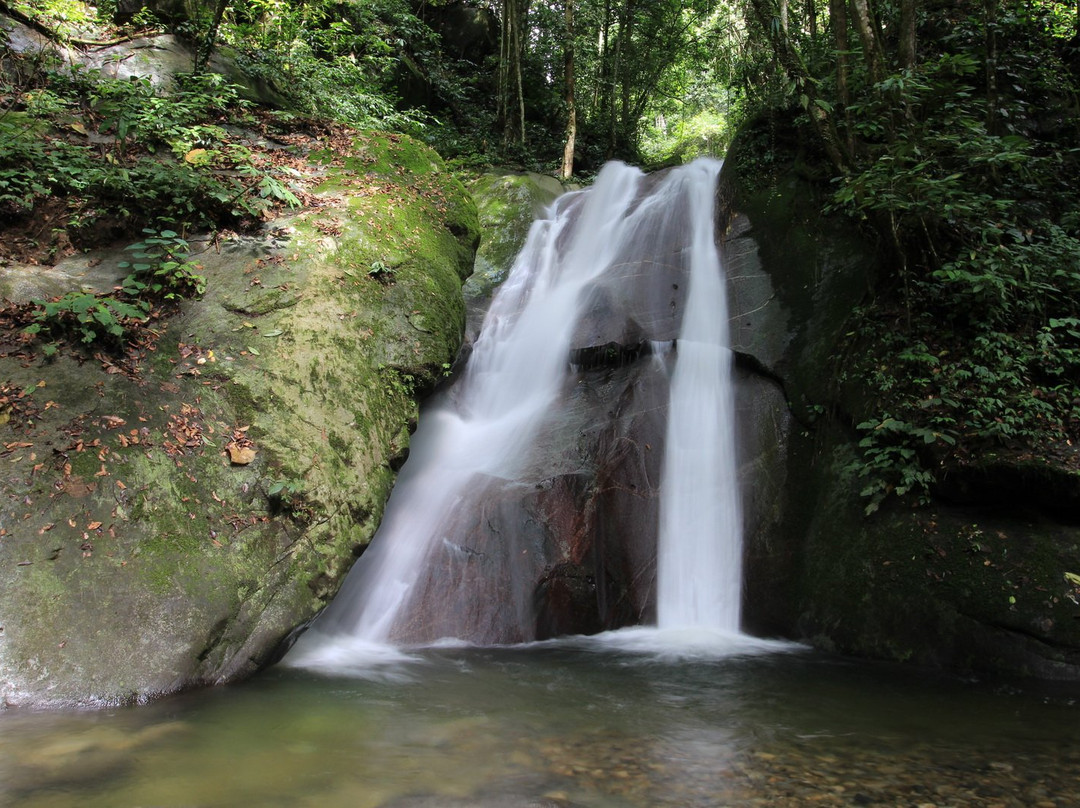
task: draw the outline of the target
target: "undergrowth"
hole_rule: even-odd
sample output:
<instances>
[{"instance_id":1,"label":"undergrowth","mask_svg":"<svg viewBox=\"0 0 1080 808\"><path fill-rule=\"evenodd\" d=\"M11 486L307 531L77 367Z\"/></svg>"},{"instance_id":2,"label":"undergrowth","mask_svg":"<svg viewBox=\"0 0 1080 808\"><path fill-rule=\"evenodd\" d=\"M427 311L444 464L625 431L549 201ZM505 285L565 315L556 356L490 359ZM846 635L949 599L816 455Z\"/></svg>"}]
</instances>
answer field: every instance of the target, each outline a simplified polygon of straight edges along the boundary
<instances>
[{"instance_id":1,"label":"undergrowth","mask_svg":"<svg viewBox=\"0 0 1080 808\"><path fill-rule=\"evenodd\" d=\"M830 208L849 216L877 238L884 260L874 301L854 314L850 354L861 358L838 371L843 382L861 388L865 414L856 423L863 455L851 468L861 476L869 514L891 496L926 503L938 478L956 466L981 464L1001 456L1077 467L1080 438L1080 197L1080 120L1073 77L1034 20L1019 13L1001 17L996 34L1017 44L996 66L995 94L988 91L982 57L983 20L963 20L924 62L865 85L850 106L852 134L859 147L851 172L836 180Z\"/></svg>"}]
</instances>

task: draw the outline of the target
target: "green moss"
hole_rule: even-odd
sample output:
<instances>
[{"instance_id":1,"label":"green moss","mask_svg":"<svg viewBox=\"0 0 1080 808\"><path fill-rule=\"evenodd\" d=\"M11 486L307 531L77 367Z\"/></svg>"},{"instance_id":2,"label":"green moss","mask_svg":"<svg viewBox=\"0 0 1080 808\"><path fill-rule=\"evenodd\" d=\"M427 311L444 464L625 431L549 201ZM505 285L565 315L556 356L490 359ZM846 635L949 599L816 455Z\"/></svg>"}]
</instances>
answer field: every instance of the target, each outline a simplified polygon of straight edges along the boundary
<instances>
[{"instance_id":1,"label":"green moss","mask_svg":"<svg viewBox=\"0 0 1080 808\"><path fill-rule=\"evenodd\" d=\"M68 693L160 692L196 682L243 675L288 629L312 616L336 590L358 552L375 531L393 482L392 461L408 444L408 425L416 421L416 387L434 380L457 351L463 319L459 277L471 260L475 210L459 185L421 145L376 135L343 165L327 163L328 183L364 200L297 216L279 223L293 231L289 243L238 241L200 255L209 286L202 300L186 303L183 316L169 322L140 381L103 373L93 364L26 369L7 362L27 387L45 375L57 405L44 414L50 441L34 447L38 457L5 466L34 484L28 495L44 512L23 523L23 496L11 497L0 516L27 526L27 536L0 541L0 614L9 628L18 624L11 611L21 609L8 569L21 573L13 554L24 552L32 563L54 564L53 577L34 582L34 603L50 613L26 618L26 635L44 638L37 649ZM98 436L108 451L104 478L96 446L68 452L73 478L98 485L91 493L53 497L55 476L30 472L57 444L67 445L74 424L88 445ZM207 441L169 457L163 448L172 416L186 417ZM232 467L221 452L240 426L257 451L253 463ZM299 493L289 506L275 510L266 490L279 479L296 484ZM75 416L93 411L126 419L124 430L105 429ZM83 640L59 654L48 626L60 624ZM393 267L393 277L381 283L365 271L377 259ZM146 429L145 441L125 448L119 438L131 428ZM79 551L82 531L99 521L88 556ZM42 557L54 547L63 548L55 562ZM199 410L183 414L181 401ZM328 234L337 219L342 231Z\"/></svg>"},{"instance_id":2,"label":"green moss","mask_svg":"<svg viewBox=\"0 0 1080 808\"><path fill-rule=\"evenodd\" d=\"M344 165L348 170L361 174L373 174L387 178L398 178L406 174L431 174L445 171L445 167L440 157L428 147L407 136L387 133L368 132L353 140L353 153L344 159Z\"/></svg>"},{"instance_id":3,"label":"green moss","mask_svg":"<svg viewBox=\"0 0 1080 808\"><path fill-rule=\"evenodd\" d=\"M287 289L273 288L247 297L240 301L226 300L222 305L229 311L249 316L261 316L275 311L294 306L300 301L297 293Z\"/></svg>"}]
</instances>

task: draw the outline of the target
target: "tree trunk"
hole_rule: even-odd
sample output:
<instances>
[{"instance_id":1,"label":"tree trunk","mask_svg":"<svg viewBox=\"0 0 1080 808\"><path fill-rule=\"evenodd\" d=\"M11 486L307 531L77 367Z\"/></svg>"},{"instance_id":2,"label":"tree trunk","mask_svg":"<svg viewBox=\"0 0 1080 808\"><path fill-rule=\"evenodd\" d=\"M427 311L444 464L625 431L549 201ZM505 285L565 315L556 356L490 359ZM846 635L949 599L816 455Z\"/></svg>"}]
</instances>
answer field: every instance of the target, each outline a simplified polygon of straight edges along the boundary
<instances>
[{"instance_id":1,"label":"tree trunk","mask_svg":"<svg viewBox=\"0 0 1080 808\"><path fill-rule=\"evenodd\" d=\"M850 94L849 83L850 67L848 55L849 49L847 8L845 0L829 0L829 21L832 29L834 45L837 55L837 91L840 102L844 109L845 131L844 141L848 158L852 158L854 151L854 140L850 110Z\"/></svg>"},{"instance_id":2,"label":"tree trunk","mask_svg":"<svg viewBox=\"0 0 1080 808\"><path fill-rule=\"evenodd\" d=\"M872 80L876 82L881 80L882 76L881 57L881 49L870 10L868 0L851 0L852 17L864 51L864 55Z\"/></svg>"},{"instance_id":3,"label":"tree trunk","mask_svg":"<svg viewBox=\"0 0 1080 808\"><path fill-rule=\"evenodd\" d=\"M998 87L997 78L998 54L997 34L997 0L985 0L984 11L985 63L984 67L985 73L987 104L987 118L986 123L988 132L995 135L997 128Z\"/></svg>"},{"instance_id":4,"label":"tree trunk","mask_svg":"<svg viewBox=\"0 0 1080 808\"><path fill-rule=\"evenodd\" d=\"M193 67L193 73L197 75L202 73L206 67L217 38L217 34L230 0L216 0L213 18L209 29L201 45L197 50L195 61Z\"/></svg>"},{"instance_id":5,"label":"tree trunk","mask_svg":"<svg viewBox=\"0 0 1080 808\"><path fill-rule=\"evenodd\" d=\"M565 96L567 114L566 137L560 174L561 180L568 181L573 175L574 153L576 134L576 112L574 62L574 0L565 0L565 37L564 52Z\"/></svg>"},{"instance_id":6,"label":"tree trunk","mask_svg":"<svg viewBox=\"0 0 1080 808\"><path fill-rule=\"evenodd\" d=\"M609 85L608 105L606 110L608 129L608 141L606 153L606 158L611 159L615 154L617 135L616 136L617 122L618 81L621 74L621 52L624 33L621 18L618 33L615 42L608 75Z\"/></svg>"},{"instance_id":7,"label":"tree trunk","mask_svg":"<svg viewBox=\"0 0 1080 808\"><path fill-rule=\"evenodd\" d=\"M838 141L838 137L832 117L818 102L816 86L800 56L778 25L773 24L778 18L775 6L768 0L750 0L750 7L765 35L769 40L776 58L787 74L802 90L805 96L806 110L811 123L834 167L839 173L847 175L849 168L848 163Z\"/></svg>"},{"instance_id":8,"label":"tree trunk","mask_svg":"<svg viewBox=\"0 0 1080 808\"><path fill-rule=\"evenodd\" d=\"M635 83L631 74L631 70L636 60L634 53L635 44L633 40L636 10L634 0L626 0L623 12L623 20L620 32L620 38L625 43L621 50L622 75L620 76L621 90L621 102L618 135L618 145L621 150L628 146L629 134L633 129L631 122L631 98Z\"/></svg>"},{"instance_id":9,"label":"tree trunk","mask_svg":"<svg viewBox=\"0 0 1080 808\"><path fill-rule=\"evenodd\" d=\"M510 7L511 0L502 0L500 11L500 24L499 55L497 85L497 122L503 133L503 138L505 143L508 126L508 113L510 93L510 46L511 40L509 23Z\"/></svg>"},{"instance_id":10,"label":"tree trunk","mask_svg":"<svg viewBox=\"0 0 1080 808\"><path fill-rule=\"evenodd\" d=\"M524 104L521 62L523 55L521 28L524 24L524 12L525 0L501 0L500 54L497 91L498 97L497 109L498 121L502 129L504 146L514 143L524 144Z\"/></svg>"},{"instance_id":11,"label":"tree trunk","mask_svg":"<svg viewBox=\"0 0 1080 808\"><path fill-rule=\"evenodd\" d=\"M909 70L914 67L916 54L916 0L901 0L900 6L899 55L901 68Z\"/></svg>"},{"instance_id":12,"label":"tree trunk","mask_svg":"<svg viewBox=\"0 0 1080 808\"><path fill-rule=\"evenodd\" d=\"M606 120L605 116L608 108L608 100L611 89L610 83L611 77L610 61L611 43L611 0L605 0L604 5L603 18L600 35L600 45L597 63L598 78L595 84L593 104L593 114L597 122L600 123Z\"/></svg>"},{"instance_id":13,"label":"tree trunk","mask_svg":"<svg viewBox=\"0 0 1080 808\"><path fill-rule=\"evenodd\" d=\"M515 9L514 32L514 60L516 79L516 86L518 105L518 122L517 131L519 144L525 146L525 107L523 91L522 71L523 45L523 39L521 31L525 24L525 14L522 7L524 0L514 0Z\"/></svg>"}]
</instances>

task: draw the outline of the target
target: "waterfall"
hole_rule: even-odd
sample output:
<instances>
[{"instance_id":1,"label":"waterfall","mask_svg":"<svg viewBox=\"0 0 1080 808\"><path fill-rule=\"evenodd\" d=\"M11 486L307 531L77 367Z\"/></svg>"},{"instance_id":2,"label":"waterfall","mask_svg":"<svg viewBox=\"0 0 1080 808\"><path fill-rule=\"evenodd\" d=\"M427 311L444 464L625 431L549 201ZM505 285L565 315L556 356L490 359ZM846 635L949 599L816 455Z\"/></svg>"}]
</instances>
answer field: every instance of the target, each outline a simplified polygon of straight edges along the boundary
<instances>
[{"instance_id":1,"label":"waterfall","mask_svg":"<svg viewBox=\"0 0 1080 808\"><path fill-rule=\"evenodd\" d=\"M657 572L657 620L660 628L705 628L736 632L739 628L742 562L742 527L735 440L735 420L725 281L714 239L713 202L717 165L700 160L688 167L695 216L691 225L689 286L686 310L677 343L677 358L671 382L658 541Z\"/></svg>"},{"instance_id":2,"label":"waterfall","mask_svg":"<svg viewBox=\"0 0 1080 808\"><path fill-rule=\"evenodd\" d=\"M564 194L546 217L534 223L526 244L488 310L464 372L440 399L426 406L379 531L346 580L339 595L299 643L301 664L329 646L417 642L418 607L467 615L473 624L445 632L473 642L498 610L529 610L529 597L511 599L516 605L482 601L461 570L491 553L474 548L464 512L481 509L491 485L530 490L540 487L522 480L545 424L565 406L567 381L576 371L570 361L572 337L598 286L636 261L653 272L671 271L691 288L675 350L657 360L674 366L660 509L657 612L660 627L738 629L740 526L735 470L733 413L724 287L714 236L714 197L719 161L701 160L653 179L622 163L607 164L588 191ZM421 592L434 577L460 575L462 584L433 596ZM498 552L526 556L532 550L514 545ZM644 334L642 352L658 341ZM630 272L647 282L649 272Z\"/></svg>"}]
</instances>

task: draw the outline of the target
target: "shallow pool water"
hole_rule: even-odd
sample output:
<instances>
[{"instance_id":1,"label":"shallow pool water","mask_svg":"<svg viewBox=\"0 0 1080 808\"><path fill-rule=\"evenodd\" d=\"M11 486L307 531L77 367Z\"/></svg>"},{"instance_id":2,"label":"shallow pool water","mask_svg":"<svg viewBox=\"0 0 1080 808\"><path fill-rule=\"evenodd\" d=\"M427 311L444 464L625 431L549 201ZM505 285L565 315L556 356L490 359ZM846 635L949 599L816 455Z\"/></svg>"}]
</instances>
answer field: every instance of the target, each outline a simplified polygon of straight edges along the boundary
<instances>
[{"instance_id":1,"label":"shallow pool water","mask_svg":"<svg viewBox=\"0 0 1080 808\"><path fill-rule=\"evenodd\" d=\"M141 707L89 713L0 713L0 806L351 806L702 806L745 805L1064 806L1080 804L1080 703L1069 695L924 676L905 669L840 660L795 648L732 648L720 653L670 654L637 644L631 635L620 642L571 641L513 648L442 647L308 669L277 667L244 684L182 695Z\"/></svg>"}]
</instances>

